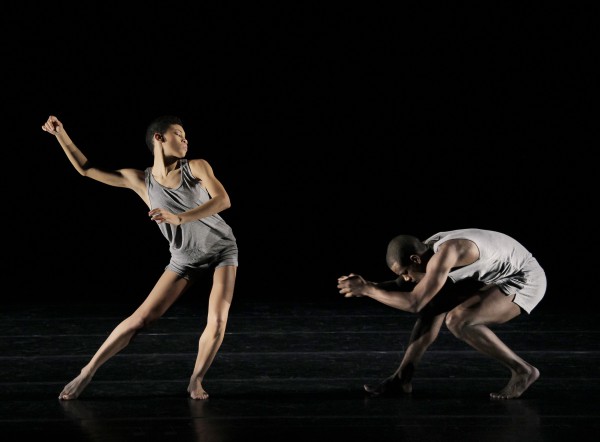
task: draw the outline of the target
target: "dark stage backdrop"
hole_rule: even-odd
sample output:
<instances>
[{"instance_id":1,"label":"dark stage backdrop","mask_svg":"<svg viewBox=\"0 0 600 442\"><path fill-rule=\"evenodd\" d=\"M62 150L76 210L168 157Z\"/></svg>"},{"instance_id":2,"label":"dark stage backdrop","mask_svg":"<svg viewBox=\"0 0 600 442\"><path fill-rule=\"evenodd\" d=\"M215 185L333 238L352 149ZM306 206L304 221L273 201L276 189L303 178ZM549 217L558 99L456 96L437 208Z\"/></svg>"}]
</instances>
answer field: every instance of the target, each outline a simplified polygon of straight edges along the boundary
<instances>
[{"instance_id":1,"label":"dark stage backdrop","mask_svg":"<svg viewBox=\"0 0 600 442\"><path fill-rule=\"evenodd\" d=\"M168 262L167 242L147 216L147 207L133 192L103 185L77 175L54 139L39 128L51 113L59 117L81 150L98 166L146 168L152 158L143 141L146 125L159 114L178 114L183 120L190 146L188 157L207 158L230 194L233 206L221 215L232 225L241 250L236 297L255 298L339 299L335 278L353 271L375 281L393 277L384 262L387 241L401 232L424 238L440 230L474 227L503 231L524 243L547 270L550 284L543 308L585 308L590 274L594 274L588 259L594 242L592 210L596 196L589 115L595 78L590 69L592 53L587 12L490 8L467 11L300 10L248 11L202 11L196 23L188 12L153 25L134 14L125 17L85 15L87 21L70 22L55 11L26 20L17 14L6 36L11 43L2 49L9 79L3 87L5 189L4 214L6 279L14 282L5 302L141 302ZM207 295L199 290L185 296L204 299Z\"/></svg>"}]
</instances>

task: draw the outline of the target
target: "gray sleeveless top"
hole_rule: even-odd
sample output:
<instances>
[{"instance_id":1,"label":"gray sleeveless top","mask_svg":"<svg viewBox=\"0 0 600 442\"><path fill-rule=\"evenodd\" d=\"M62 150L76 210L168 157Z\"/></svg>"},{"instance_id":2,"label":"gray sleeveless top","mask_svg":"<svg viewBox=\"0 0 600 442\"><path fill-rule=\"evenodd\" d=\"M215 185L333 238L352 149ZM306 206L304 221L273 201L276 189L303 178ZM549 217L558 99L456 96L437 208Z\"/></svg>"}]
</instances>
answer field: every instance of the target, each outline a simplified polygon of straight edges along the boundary
<instances>
[{"instance_id":1,"label":"gray sleeveless top","mask_svg":"<svg viewBox=\"0 0 600 442\"><path fill-rule=\"evenodd\" d=\"M455 282L467 278L474 278L487 284L491 284L516 275L524 270L533 258L531 253L517 241L508 235L493 231L471 228L437 233L423 242L432 245L434 252L438 251L440 245L451 239L467 239L473 241L479 249L480 256L477 261L469 265L454 270L449 273L449 277Z\"/></svg>"},{"instance_id":2,"label":"gray sleeveless top","mask_svg":"<svg viewBox=\"0 0 600 442\"><path fill-rule=\"evenodd\" d=\"M169 242L171 255L179 262L185 264L193 264L206 261L207 257L218 254L222 251L236 244L236 240L230 227L218 213L204 218L177 226L166 223L157 224L164 236ZM162 208L176 214L195 208L210 199L210 195L202 185L201 180L193 176L187 159L180 159L181 173L181 184L176 188L166 188L156 181L152 175L152 167L145 168L145 178L151 209Z\"/></svg>"},{"instance_id":3,"label":"gray sleeveless top","mask_svg":"<svg viewBox=\"0 0 600 442\"><path fill-rule=\"evenodd\" d=\"M436 233L424 241L433 247L433 251L437 252L441 244L451 239L468 239L474 242L479 250L479 259L473 263L453 270L447 276L455 282L469 278L473 278L486 284L493 284L498 287L507 295L514 295L513 302L518 305L528 313L541 301L545 294L547 285L546 274L534 256L517 241L506 234L490 230L472 229L462 229Z\"/></svg>"}]
</instances>

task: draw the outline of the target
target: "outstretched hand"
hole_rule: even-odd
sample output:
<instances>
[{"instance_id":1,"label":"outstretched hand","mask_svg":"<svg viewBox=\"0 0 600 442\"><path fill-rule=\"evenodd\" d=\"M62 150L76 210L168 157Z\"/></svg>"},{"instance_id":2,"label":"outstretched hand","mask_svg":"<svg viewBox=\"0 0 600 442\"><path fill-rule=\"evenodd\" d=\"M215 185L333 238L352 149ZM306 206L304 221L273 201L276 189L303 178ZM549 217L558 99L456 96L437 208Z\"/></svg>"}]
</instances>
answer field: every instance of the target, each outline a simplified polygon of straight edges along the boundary
<instances>
[{"instance_id":1,"label":"outstretched hand","mask_svg":"<svg viewBox=\"0 0 600 442\"><path fill-rule=\"evenodd\" d=\"M343 294L346 297L360 297L364 296L364 290L367 285L367 281L361 276L352 273L346 276L341 276L338 280L337 288L339 289L339 293Z\"/></svg>"},{"instance_id":2,"label":"outstretched hand","mask_svg":"<svg viewBox=\"0 0 600 442\"><path fill-rule=\"evenodd\" d=\"M54 135L58 135L63 129L63 125L56 117L51 115L48 119L44 125L42 125L42 130Z\"/></svg>"}]
</instances>

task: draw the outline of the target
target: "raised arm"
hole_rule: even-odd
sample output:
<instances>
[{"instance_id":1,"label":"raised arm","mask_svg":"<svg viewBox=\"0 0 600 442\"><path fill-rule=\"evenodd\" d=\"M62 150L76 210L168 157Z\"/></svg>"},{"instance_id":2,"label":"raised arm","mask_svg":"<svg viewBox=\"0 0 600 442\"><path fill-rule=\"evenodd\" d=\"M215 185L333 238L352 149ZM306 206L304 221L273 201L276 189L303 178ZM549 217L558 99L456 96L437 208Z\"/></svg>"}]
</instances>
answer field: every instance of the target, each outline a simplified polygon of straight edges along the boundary
<instances>
[{"instance_id":1,"label":"raised arm","mask_svg":"<svg viewBox=\"0 0 600 442\"><path fill-rule=\"evenodd\" d=\"M127 188L134 190L145 200L145 184L143 171L132 169L122 169L111 171L101 169L92 165L86 157L73 142L62 124L56 116L50 116L42 127L43 130L55 136L70 162L80 175L87 177L111 186Z\"/></svg>"}]
</instances>

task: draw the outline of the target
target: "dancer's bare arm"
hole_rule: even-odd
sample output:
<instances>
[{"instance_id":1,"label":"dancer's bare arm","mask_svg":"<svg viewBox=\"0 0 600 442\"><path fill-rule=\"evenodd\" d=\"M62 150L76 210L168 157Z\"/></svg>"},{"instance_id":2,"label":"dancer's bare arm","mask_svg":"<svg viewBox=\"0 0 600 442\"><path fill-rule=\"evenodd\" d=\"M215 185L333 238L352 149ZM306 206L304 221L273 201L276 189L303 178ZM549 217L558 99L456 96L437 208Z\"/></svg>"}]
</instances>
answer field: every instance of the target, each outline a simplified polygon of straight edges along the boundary
<instances>
[{"instance_id":1,"label":"dancer's bare arm","mask_svg":"<svg viewBox=\"0 0 600 442\"><path fill-rule=\"evenodd\" d=\"M452 240L443 244L428 262L425 275L414 287L411 291L387 290L381 288L375 283L366 280L359 275L352 274L338 278L338 288L340 293L347 297L354 297L367 296L384 304L404 311L416 313L421 311L439 291L443 287L452 268L457 266L470 264L479 257L478 249L473 242L462 240Z\"/></svg>"},{"instance_id":2,"label":"dancer's bare arm","mask_svg":"<svg viewBox=\"0 0 600 442\"><path fill-rule=\"evenodd\" d=\"M221 182L217 179L210 164L206 160L200 159L192 159L189 163L193 176L201 180L202 184L206 189L211 197L208 201L188 211L176 214L162 208L156 208L148 212L152 220L158 223L167 223L177 225L195 221L223 211L231 206L229 196Z\"/></svg>"},{"instance_id":3,"label":"dancer's bare arm","mask_svg":"<svg viewBox=\"0 0 600 442\"><path fill-rule=\"evenodd\" d=\"M231 205L229 196L223 184L217 179L211 166L206 160L200 159L190 160L190 167L193 174L196 178L199 178L211 197L211 199L203 204L189 211L179 214L183 222L187 222L197 220L220 212L230 207Z\"/></svg>"},{"instance_id":4,"label":"dancer's bare arm","mask_svg":"<svg viewBox=\"0 0 600 442\"><path fill-rule=\"evenodd\" d=\"M144 172L140 170L134 169L104 170L92 165L87 158L73 142L62 124L56 116L50 116L46 122L42 127L43 130L55 136L72 165L77 171L81 175L112 186L132 189L145 200L146 188L144 178Z\"/></svg>"}]
</instances>

